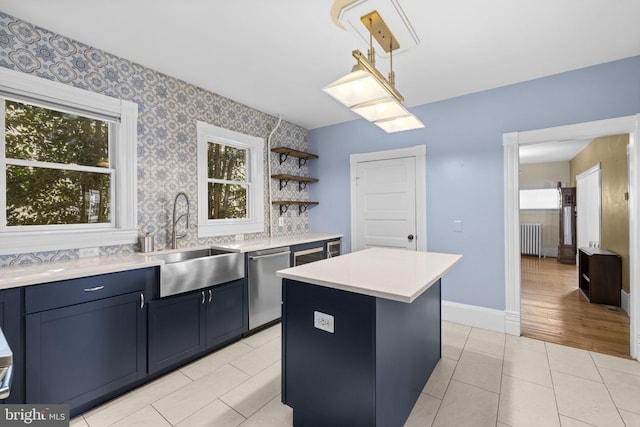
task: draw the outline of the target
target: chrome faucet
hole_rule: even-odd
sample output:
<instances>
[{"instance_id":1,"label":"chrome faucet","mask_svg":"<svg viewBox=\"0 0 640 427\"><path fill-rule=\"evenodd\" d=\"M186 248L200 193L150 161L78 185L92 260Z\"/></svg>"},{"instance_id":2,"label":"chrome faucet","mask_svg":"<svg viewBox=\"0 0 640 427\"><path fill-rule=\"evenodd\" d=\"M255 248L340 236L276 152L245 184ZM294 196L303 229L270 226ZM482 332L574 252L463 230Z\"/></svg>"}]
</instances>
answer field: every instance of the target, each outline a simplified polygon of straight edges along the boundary
<instances>
[{"instance_id":1,"label":"chrome faucet","mask_svg":"<svg viewBox=\"0 0 640 427\"><path fill-rule=\"evenodd\" d=\"M177 249L177 239L180 239L186 237L189 226L189 210L190 206L188 196L183 192L178 192L174 200L172 222L172 232L171 236L172 240L172 249ZM176 218L176 208L178 200L181 195L185 198L187 206L187 211ZM186 216L186 227L184 233L179 235L176 232L176 226L179 221Z\"/></svg>"}]
</instances>

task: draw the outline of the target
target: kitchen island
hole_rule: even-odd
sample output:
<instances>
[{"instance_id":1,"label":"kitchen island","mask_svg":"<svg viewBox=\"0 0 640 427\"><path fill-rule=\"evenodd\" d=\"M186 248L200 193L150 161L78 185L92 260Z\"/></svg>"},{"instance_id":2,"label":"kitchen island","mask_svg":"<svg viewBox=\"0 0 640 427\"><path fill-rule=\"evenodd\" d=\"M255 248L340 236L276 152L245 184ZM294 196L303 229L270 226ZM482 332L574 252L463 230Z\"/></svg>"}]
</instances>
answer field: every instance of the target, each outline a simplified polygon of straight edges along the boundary
<instances>
[{"instance_id":1,"label":"kitchen island","mask_svg":"<svg viewBox=\"0 0 640 427\"><path fill-rule=\"evenodd\" d=\"M278 276L283 278L282 367L282 402L293 408L293 419L295 427L330 426L402 426L405 422L441 355L441 314L440 305L441 277L461 259L461 255L410 251L382 248L372 248L346 255L279 271Z\"/></svg>"}]
</instances>

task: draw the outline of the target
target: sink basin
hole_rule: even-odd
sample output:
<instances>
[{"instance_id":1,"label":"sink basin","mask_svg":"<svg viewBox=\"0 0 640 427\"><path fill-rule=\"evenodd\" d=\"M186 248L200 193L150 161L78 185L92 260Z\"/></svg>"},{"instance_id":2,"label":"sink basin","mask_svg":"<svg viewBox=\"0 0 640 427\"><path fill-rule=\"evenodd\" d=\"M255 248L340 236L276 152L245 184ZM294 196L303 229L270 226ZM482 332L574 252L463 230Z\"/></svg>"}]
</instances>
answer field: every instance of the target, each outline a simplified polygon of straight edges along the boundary
<instances>
[{"instance_id":1,"label":"sink basin","mask_svg":"<svg viewBox=\"0 0 640 427\"><path fill-rule=\"evenodd\" d=\"M227 252L213 249L199 249L153 255L150 258L166 262L160 268L160 298L204 288L244 278L245 274L244 259L244 254Z\"/></svg>"}]
</instances>

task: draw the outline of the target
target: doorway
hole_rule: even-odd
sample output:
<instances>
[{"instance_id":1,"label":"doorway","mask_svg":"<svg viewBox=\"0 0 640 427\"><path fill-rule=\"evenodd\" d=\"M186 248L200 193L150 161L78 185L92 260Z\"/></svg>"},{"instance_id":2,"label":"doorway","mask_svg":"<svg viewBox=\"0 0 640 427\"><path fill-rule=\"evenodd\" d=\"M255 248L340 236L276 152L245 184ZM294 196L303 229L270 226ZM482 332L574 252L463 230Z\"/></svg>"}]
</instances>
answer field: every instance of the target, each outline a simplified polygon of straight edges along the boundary
<instances>
[{"instance_id":1,"label":"doorway","mask_svg":"<svg viewBox=\"0 0 640 427\"><path fill-rule=\"evenodd\" d=\"M593 167L586 171L576 176L576 186L577 198L580 202L577 206L577 247L582 247L599 246L601 238L601 185L600 162Z\"/></svg>"},{"instance_id":2,"label":"doorway","mask_svg":"<svg viewBox=\"0 0 640 427\"><path fill-rule=\"evenodd\" d=\"M351 155L351 248L355 251L374 246L394 247L412 250L426 250L426 147L422 145L409 148Z\"/></svg>"},{"instance_id":3,"label":"doorway","mask_svg":"<svg viewBox=\"0 0 640 427\"><path fill-rule=\"evenodd\" d=\"M524 132L514 132L503 135L504 155L505 193L505 331L510 334L521 335L521 262L519 242L519 221L518 186L519 146L556 141L564 141L580 138L592 138L616 134L629 134L629 194L637 194L640 187L640 155L638 151L638 143L640 139L639 125L640 115ZM638 266L640 262L640 256L638 232L638 200L634 197L629 197L629 235L630 311L630 328L629 337L631 357L638 358L639 342L637 333L639 329L637 312L640 300L638 296Z\"/></svg>"}]
</instances>

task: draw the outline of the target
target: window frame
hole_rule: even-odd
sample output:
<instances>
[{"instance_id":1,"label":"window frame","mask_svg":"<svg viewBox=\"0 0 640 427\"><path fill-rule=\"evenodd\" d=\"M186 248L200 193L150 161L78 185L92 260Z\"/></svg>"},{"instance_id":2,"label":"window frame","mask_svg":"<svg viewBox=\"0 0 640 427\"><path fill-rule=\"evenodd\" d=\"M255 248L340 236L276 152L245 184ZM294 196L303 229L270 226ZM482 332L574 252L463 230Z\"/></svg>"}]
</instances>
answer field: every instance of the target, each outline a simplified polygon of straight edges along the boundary
<instances>
[{"instance_id":1,"label":"window frame","mask_svg":"<svg viewBox=\"0 0 640 427\"><path fill-rule=\"evenodd\" d=\"M6 171L7 163L5 155L5 114L0 115L0 193L5 201L1 204L0 255L128 244L136 243L138 234L137 227L137 114L138 106L133 102L122 100L57 82L0 67L0 98L3 103L5 98L36 103L40 101L46 109L50 105L57 109L84 113L88 116L115 117L120 123L110 123L110 169L114 169L112 175L111 223L67 224L42 226L6 227Z\"/></svg>"},{"instance_id":2,"label":"window frame","mask_svg":"<svg viewBox=\"0 0 640 427\"><path fill-rule=\"evenodd\" d=\"M519 190L519 202L520 210L531 211L560 211L560 200L557 188L526 188ZM555 201L554 206L546 206L548 205L532 207L523 202L523 198L528 200L525 201L531 202L531 196L527 196L533 193L531 192L548 192L549 194L553 194ZM523 204L527 206L523 207Z\"/></svg>"},{"instance_id":3,"label":"window frame","mask_svg":"<svg viewBox=\"0 0 640 427\"><path fill-rule=\"evenodd\" d=\"M215 126L205 122L197 121L197 145L198 202L198 238L260 232L264 232L264 139ZM247 218L208 219L208 185L210 181L208 174L208 143L217 143L247 150L248 169L247 186Z\"/></svg>"}]
</instances>

